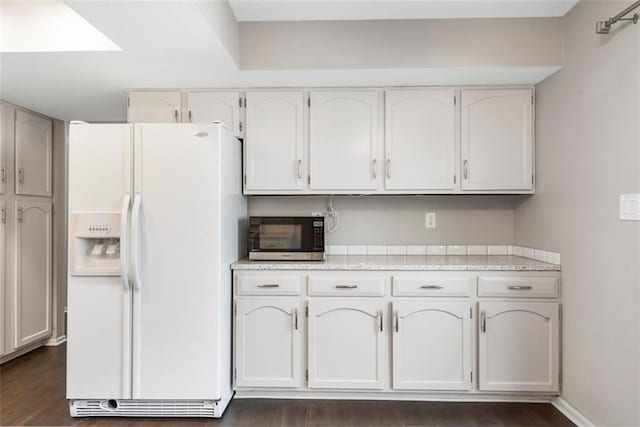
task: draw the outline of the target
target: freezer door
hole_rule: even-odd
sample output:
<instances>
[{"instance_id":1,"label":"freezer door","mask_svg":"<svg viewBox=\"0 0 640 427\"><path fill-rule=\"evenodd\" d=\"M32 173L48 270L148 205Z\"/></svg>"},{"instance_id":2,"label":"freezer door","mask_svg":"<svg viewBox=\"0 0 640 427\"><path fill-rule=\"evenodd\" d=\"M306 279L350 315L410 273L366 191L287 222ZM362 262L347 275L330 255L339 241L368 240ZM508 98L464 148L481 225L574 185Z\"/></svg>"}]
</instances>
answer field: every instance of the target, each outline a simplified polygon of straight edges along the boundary
<instances>
[{"instance_id":1,"label":"freezer door","mask_svg":"<svg viewBox=\"0 0 640 427\"><path fill-rule=\"evenodd\" d=\"M67 298L68 315L67 322L67 398L74 399L96 398L131 399L131 308L132 296L126 276L108 276L76 275L72 273L75 259L70 253ZM69 218L90 213L107 213L119 219L120 244L126 246L126 240L129 205L128 200L131 187L132 125L105 125L71 124L69 143L69 185L68 190ZM73 252L74 242L78 235L77 229L69 225L69 251ZM120 268L126 271L126 248L120 248L121 262ZM79 251L82 245L76 245Z\"/></svg>"},{"instance_id":2,"label":"freezer door","mask_svg":"<svg viewBox=\"0 0 640 427\"><path fill-rule=\"evenodd\" d=\"M216 399L220 397L220 375L231 375L219 372L219 352L230 350L218 348L219 320L219 300L218 264L220 232L219 179L220 127L215 125L135 124L135 159L134 200L132 218L132 274L134 285L133 372L133 399Z\"/></svg>"}]
</instances>

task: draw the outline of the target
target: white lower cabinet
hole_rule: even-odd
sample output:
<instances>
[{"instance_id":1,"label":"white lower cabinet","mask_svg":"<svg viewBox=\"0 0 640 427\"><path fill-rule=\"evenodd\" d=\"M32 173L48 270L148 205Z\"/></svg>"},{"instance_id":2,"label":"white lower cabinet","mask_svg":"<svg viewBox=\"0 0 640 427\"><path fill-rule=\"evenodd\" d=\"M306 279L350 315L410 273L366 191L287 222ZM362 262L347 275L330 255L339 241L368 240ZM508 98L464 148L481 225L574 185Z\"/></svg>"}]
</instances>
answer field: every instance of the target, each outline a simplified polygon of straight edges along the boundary
<instances>
[{"instance_id":1,"label":"white lower cabinet","mask_svg":"<svg viewBox=\"0 0 640 427\"><path fill-rule=\"evenodd\" d=\"M301 387L301 372L300 333L302 326L302 312L299 298L266 298L237 299L235 309L236 330L235 379L236 385L240 387Z\"/></svg>"},{"instance_id":2,"label":"white lower cabinet","mask_svg":"<svg viewBox=\"0 0 640 427\"><path fill-rule=\"evenodd\" d=\"M401 390L471 390L471 307L469 301L437 301L405 301L393 303L393 388Z\"/></svg>"},{"instance_id":3,"label":"white lower cabinet","mask_svg":"<svg viewBox=\"0 0 640 427\"><path fill-rule=\"evenodd\" d=\"M559 305L555 302L496 302L479 302L480 321L478 334L479 350L479 390L484 391L514 391L557 392L559 388Z\"/></svg>"},{"instance_id":4,"label":"white lower cabinet","mask_svg":"<svg viewBox=\"0 0 640 427\"><path fill-rule=\"evenodd\" d=\"M240 396L283 397L293 396L410 399L432 399L440 393L447 396L477 395L487 399L531 396L537 399L558 394L560 361L559 274L547 272L446 272L255 270L234 272L235 308L235 349L234 384Z\"/></svg>"},{"instance_id":5,"label":"white lower cabinet","mask_svg":"<svg viewBox=\"0 0 640 427\"><path fill-rule=\"evenodd\" d=\"M16 207L15 252L14 323L15 331L14 344L16 348L26 345L46 337L51 334L51 294L52 230L51 203L36 201L16 201Z\"/></svg>"},{"instance_id":6,"label":"white lower cabinet","mask_svg":"<svg viewBox=\"0 0 640 427\"><path fill-rule=\"evenodd\" d=\"M385 304L378 300L338 298L334 299L311 299L308 304L308 352L309 388L316 389L382 389L384 385L384 373L386 362L385 322L387 318Z\"/></svg>"}]
</instances>

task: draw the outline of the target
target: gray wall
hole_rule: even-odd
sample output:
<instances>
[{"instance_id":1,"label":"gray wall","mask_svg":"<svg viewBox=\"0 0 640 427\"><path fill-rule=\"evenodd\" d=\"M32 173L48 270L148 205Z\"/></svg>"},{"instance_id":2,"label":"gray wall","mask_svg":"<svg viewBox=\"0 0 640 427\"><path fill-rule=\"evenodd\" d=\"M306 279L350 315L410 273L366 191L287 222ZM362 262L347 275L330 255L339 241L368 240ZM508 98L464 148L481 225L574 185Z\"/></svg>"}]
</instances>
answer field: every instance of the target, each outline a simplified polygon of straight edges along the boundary
<instances>
[{"instance_id":1,"label":"gray wall","mask_svg":"<svg viewBox=\"0 0 640 427\"><path fill-rule=\"evenodd\" d=\"M334 205L340 216L340 228L333 233L327 233L327 244L513 244L514 207L524 196L510 196L335 196ZM315 196L296 197L292 196L252 196L249 201L249 215L308 215L312 212L324 211L327 197ZM437 212L437 226L434 230L424 228L425 212Z\"/></svg>"},{"instance_id":2,"label":"gray wall","mask_svg":"<svg viewBox=\"0 0 640 427\"><path fill-rule=\"evenodd\" d=\"M640 222L618 221L618 198L620 193L640 193L640 27L632 25L618 25L609 37L595 35L595 22L616 14L631 3L582 0L565 18L565 63L563 69L537 86L536 130L537 182L536 194L522 202L515 210L515 242L519 245L537 247L561 252L563 268L563 398L597 425L620 426L640 425Z\"/></svg>"},{"instance_id":3,"label":"gray wall","mask_svg":"<svg viewBox=\"0 0 640 427\"><path fill-rule=\"evenodd\" d=\"M562 65L562 18L509 18L505 19L474 19L359 21L251 22L240 22L240 68L244 70L337 69L364 68L489 67L556 66Z\"/></svg>"}]
</instances>

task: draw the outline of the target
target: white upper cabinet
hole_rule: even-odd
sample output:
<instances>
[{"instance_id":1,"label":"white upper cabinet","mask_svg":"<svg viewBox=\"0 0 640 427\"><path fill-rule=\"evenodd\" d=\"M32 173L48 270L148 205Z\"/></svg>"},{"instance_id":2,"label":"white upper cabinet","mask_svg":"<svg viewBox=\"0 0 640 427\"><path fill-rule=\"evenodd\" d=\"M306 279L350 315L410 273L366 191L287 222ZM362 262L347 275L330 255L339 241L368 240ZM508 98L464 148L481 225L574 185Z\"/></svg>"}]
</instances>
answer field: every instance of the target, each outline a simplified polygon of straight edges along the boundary
<instances>
[{"instance_id":1,"label":"white upper cabinet","mask_svg":"<svg viewBox=\"0 0 640 427\"><path fill-rule=\"evenodd\" d=\"M300 335L302 327L302 313L299 299L295 298L272 299L274 298L263 298L240 299L236 300L235 317L236 338L235 363L235 384L239 387L297 387L301 386L300 355Z\"/></svg>"},{"instance_id":2,"label":"white upper cabinet","mask_svg":"<svg viewBox=\"0 0 640 427\"><path fill-rule=\"evenodd\" d=\"M15 232L15 248L14 307L15 347L17 348L47 337L51 332L52 229L51 202L37 202L17 201L16 206L15 217L17 221Z\"/></svg>"},{"instance_id":3,"label":"white upper cabinet","mask_svg":"<svg viewBox=\"0 0 640 427\"><path fill-rule=\"evenodd\" d=\"M463 178L461 184L462 190L488 191L524 191L533 189L533 91L529 89L490 89L486 90L463 90L461 102L461 165Z\"/></svg>"},{"instance_id":4,"label":"white upper cabinet","mask_svg":"<svg viewBox=\"0 0 640 427\"><path fill-rule=\"evenodd\" d=\"M450 90L386 91L385 110L385 145L386 149L385 172L385 189L408 191L418 193L433 190L451 190L455 189L456 121L455 90Z\"/></svg>"},{"instance_id":5,"label":"white upper cabinet","mask_svg":"<svg viewBox=\"0 0 640 427\"><path fill-rule=\"evenodd\" d=\"M418 302L393 302L393 388L403 390L469 390L471 386L471 334L470 305L468 301L455 302L445 301L422 301Z\"/></svg>"},{"instance_id":6,"label":"white upper cabinet","mask_svg":"<svg viewBox=\"0 0 640 427\"><path fill-rule=\"evenodd\" d=\"M310 189L318 192L349 191L355 192L377 190L382 168L378 159L379 143L379 93L375 91L360 91L311 92L310 119Z\"/></svg>"},{"instance_id":7,"label":"white upper cabinet","mask_svg":"<svg viewBox=\"0 0 640 427\"><path fill-rule=\"evenodd\" d=\"M223 122L229 130L239 136L242 132L240 120L240 92L236 91L225 91L223 92L189 92L187 95L187 109L185 122L200 123L208 123L216 121Z\"/></svg>"},{"instance_id":8,"label":"white upper cabinet","mask_svg":"<svg viewBox=\"0 0 640 427\"><path fill-rule=\"evenodd\" d=\"M246 111L247 123L245 143L245 190L297 191L304 188L306 169L304 158L304 92L286 91L280 92L248 92L246 98Z\"/></svg>"},{"instance_id":9,"label":"white upper cabinet","mask_svg":"<svg viewBox=\"0 0 640 427\"><path fill-rule=\"evenodd\" d=\"M181 93L177 91L173 92L148 92L143 91L139 92L131 92L129 95L128 118L128 122L133 123L176 123L181 121Z\"/></svg>"},{"instance_id":10,"label":"white upper cabinet","mask_svg":"<svg viewBox=\"0 0 640 427\"><path fill-rule=\"evenodd\" d=\"M325 299L314 299L309 301L308 338L309 388L383 389L384 384L384 368L386 364L386 350L385 335L387 318L384 302L361 299L338 298L333 300Z\"/></svg>"},{"instance_id":11,"label":"white upper cabinet","mask_svg":"<svg viewBox=\"0 0 640 427\"><path fill-rule=\"evenodd\" d=\"M557 392L559 388L559 306L554 302L480 302L479 307L480 314L479 335L479 391L514 391Z\"/></svg>"},{"instance_id":12,"label":"white upper cabinet","mask_svg":"<svg viewBox=\"0 0 640 427\"><path fill-rule=\"evenodd\" d=\"M52 192L52 121L23 111L17 110L15 117L15 170L16 194L20 195L43 196L51 196Z\"/></svg>"}]
</instances>

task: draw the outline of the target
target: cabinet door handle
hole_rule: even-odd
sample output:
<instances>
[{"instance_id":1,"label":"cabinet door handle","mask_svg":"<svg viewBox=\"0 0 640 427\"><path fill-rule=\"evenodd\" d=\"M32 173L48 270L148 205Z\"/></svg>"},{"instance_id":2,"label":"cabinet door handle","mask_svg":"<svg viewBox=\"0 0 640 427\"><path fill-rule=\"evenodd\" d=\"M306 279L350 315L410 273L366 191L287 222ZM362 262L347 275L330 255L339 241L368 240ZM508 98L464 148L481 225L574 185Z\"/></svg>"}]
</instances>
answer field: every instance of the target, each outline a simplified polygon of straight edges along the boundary
<instances>
[{"instance_id":1,"label":"cabinet door handle","mask_svg":"<svg viewBox=\"0 0 640 427\"><path fill-rule=\"evenodd\" d=\"M383 313L380 309L380 311L378 311L379 323L379 329L382 333L383 329Z\"/></svg>"},{"instance_id":2,"label":"cabinet door handle","mask_svg":"<svg viewBox=\"0 0 640 427\"><path fill-rule=\"evenodd\" d=\"M192 122L192 112L190 109L188 112L188 121L191 122Z\"/></svg>"},{"instance_id":3,"label":"cabinet door handle","mask_svg":"<svg viewBox=\"0 0 640 427\"><path fill-rule=\"evenodd\" d=\"M18 183L20 184L24 184L24 170L22 167L18 169Z\"/></svg>"},{"instance_id":4,"label":"cabinet door handle","mask_svg":"<svg viewBox=\"0 0 640 427\"><path fill-rule=\"evenodd\" d=\"M18 207L17 210L17 221L20 223L24 222L23 221L23 209L22 207Z\"/></svg>"},{"instance_id":5,"label":"cabinet door handle","mask_svg":"<svg viewBox=\"0 0 640 427\"><path fill-rule=\"evenodd\" d=\"M391 178L391 169L390 171L391 160L389 157L386 162L386 176L387 178Z\"/></svg>"},{"instance_id":6,"label":"cabinet door handle","mask_svg":"<svg viewBox=\"0 0 640 427\"><path fill-rule=\"evenodd\" d=\"M532 288L532 286L528 285L512 285L508 286L509 291L510 290L531 290Z\"/></svg>"},{"instance_id":7,"label":"cabinet door handle","mask_svg":"<svg viewBox=\"0 0 640 427\"><path fill-rule=\"evenodd\" d=\"M394 325L395 332L398 332L399 330L399 325L398 312L396 311L394 311L394 319L395 327Z\"/></svg>"},{"instance_id":8,"label":"cabinet door handle","mask_svg":"<svg viewBox=\"0 0 640 427\"><path fill-rule=\"evenodd\" d=\"M378 160L374 159L372 161L372 175L373 179L377 179L377 161Z\"/></svg>"},{"instance_id":9,"label":"cabinet door handle","mask_svg":"<svg viewBox=\"0 0 640 427\"><path fill-rule=\"evenodd\" d=\"M0 169L0 180L2 183L6 183L6 169L3 165Z\"/></svg>"},{"instance_id":10,"label":"cabinet door handle","mask_svg":"<svg viewBox=\"0 0 640 427\"><path fill-rule=\"evenodd\" d=\"M179 114L178 110L174 110L174 118L176 123L180 122L179 121Z\"/></svg>"},{"instance_id":11,"label":"cabinet door handle","mask_svg":"<svg viewBox=\"0 0 640 427\"><path fill-rule=\"evenodd\" d=\"M441 285L424 285L420 287L422 288L420 289L432 289L430 290L437 289L442 289L445 287Z\"/></svg>"},{"instance_id":12,"label":"cabinet door handle","mask_svg":"<svg viewBox=\"0 0 640 427\"><path fill-rule=\"evenodd\" d=\"M340 289L354 289L358 288L358 285L336 285L335 288Z\"/></svg>"},{"instance_id":13,"label":"cabinet door handle","mask_svg":"<svg viewBox=\"0 0 640 427\"><path fill-rule=\"evenodd\" d=\"M298 159L297 162L297 175L298 179L302 179L302 163L301 159Z\"/></svg>"},{"instance_id":14,"label":"cabinet door handle","mask_svg":"<svg viewBox=\"0 0 640 427\"><path fill-rule=\"evenodd\" d=\"M483 309L483 311L481 311L480 323L481 325L481 332L486 333L486 313Z\"/></svg>"},{"instance_id":15,"label":"cabinet door handle","mask_svg":"<svg viewBox=\"0 0 640 427\"><path fill-rule=\"evenodd\" d=\"M298 308L294 309L294 330L298 330Z\"/></svg>"},{"instance_id":16,"label":"cabinet door handle","mask_svg":"<svg viewBox=\"0 0 640 427\"><path fill-rule=\"evenodd\" d=\"M277 288L281 286L278 284L261 284L257 286L260 288Z\"/></svg>"},{"instance_id":17,"label":"cabinet door handle","mask_svg":"<svg viewBox=\"0 0 640 427\"><path fill-rule=\"evenodd\" d=\"M463 168L463 176L465 180L468 179L468 160L465 159L464 161Z\"/></svg>"}]
</instances>

